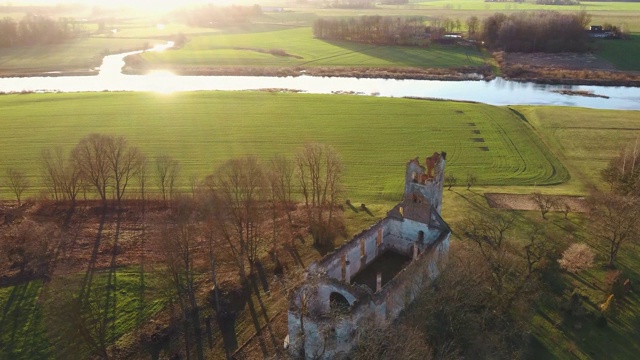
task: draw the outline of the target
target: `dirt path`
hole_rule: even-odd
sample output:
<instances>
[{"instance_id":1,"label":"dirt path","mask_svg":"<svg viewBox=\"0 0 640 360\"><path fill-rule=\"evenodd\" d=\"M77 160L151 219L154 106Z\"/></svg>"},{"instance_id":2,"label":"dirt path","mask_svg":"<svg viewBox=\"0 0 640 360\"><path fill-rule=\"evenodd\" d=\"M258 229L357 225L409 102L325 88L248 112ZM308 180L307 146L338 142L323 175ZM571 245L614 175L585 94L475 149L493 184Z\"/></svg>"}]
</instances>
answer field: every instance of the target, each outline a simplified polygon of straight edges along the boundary
<instances>
[{"instance_id":1,"label":"dirt path","mask_svg":"<svg viewBox=\"0 0 640 360\"><path fill-rule=\"evenodd\" d=\"M535 202L532 200L531 195L523 194L490 193L485 193L485 197L490 207L499 209L522 210L537 210L539 209ZM560 204L568 204L572 212L588 212L588 207L584 197L561 195L553 195L552 197Z\"/></svg>"}]
</instances>

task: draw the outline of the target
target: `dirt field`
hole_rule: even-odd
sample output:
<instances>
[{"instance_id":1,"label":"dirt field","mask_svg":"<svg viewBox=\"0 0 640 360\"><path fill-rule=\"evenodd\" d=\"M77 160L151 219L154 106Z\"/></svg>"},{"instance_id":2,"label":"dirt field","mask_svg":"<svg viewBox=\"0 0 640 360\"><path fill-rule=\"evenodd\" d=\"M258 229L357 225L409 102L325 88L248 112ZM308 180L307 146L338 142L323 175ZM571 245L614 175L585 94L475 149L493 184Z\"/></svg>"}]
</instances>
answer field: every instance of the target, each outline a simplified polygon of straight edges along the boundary
<instances>
[{"instance_id":1,"label":"dirt field","mask_svg":"<svg viewBox=\"0 0 640 360\"><path fill-rule=\"evenodd\" d=\"M596 58L593 54L561 53L557 54L535 53L511 53L497 52L492 55L501 68L501 76L506 79L518 81L534 82L540 84L590 85L613 86L640 86L640 72L616 70L612 64L605 60Z\"/></svg>"},{"instance_id":2,"label":"dirt field","mask_svg":"<svg viewBox=\"0 0 640 360\"><path fill-rule=\"evenodd\" d=\"M518 65L532 67L550 67L577 70L603 70L612 71L616 70L612 64L605 60L597 58L595 55L587 53L559 53L555 54L545 53L510 53L506 55L506 61L508 65Z\"/></svg>"},{"instance_id":3,"label":"dirt field","mask_svg":"<svg viewBox=\"0 0 640 360\"><path fill-rule=\"evenodd\" d=\"M490 193L486 193L485 196L489 205L493 208L516 210L537 210L539 209L535 202L532 200L531 195L521 194ZM584 197L568 196L563 196L559 195L557 196L551 196L560 204L567 204L570 206L571 212L587 212L588 208ZM559 212L559 209L554 210Z\"/></svg>"}]
</instances>

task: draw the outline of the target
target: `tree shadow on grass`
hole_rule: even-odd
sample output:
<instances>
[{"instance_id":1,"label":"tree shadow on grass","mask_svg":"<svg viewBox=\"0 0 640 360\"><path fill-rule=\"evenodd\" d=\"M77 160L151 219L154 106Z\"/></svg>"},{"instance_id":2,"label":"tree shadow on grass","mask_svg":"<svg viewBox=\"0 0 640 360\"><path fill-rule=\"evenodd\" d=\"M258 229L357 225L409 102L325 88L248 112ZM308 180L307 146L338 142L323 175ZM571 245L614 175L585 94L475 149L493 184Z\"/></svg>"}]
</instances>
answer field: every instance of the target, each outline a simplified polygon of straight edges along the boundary
<instances>
[{"instance_id":1,"label":"tree shadow on grass","mask_svg":"<svg viewBox=\"0 0 640 360\"><path fill-rule=\"evenodd\" d=\"M265 324L265 328L269 337L271 344L274 349L278 349L279 348L272 329L270 323L269 315L268 314L267 309L263 301L257 281L254 276L250 278L250 283L259 305L261 314L263 316ZM262 328L256 331L262 337Z\"/></svg>"},{"instance_id":2,"label":"tree shadow on grass","mask_svg":"<svg viewBox=\"0 0 640 360\"><path fill-rule=\"evenodd\" d=\"M264 357L266 358L268 354L268 349L263 337L261 333L261 327L258 314L254 303L251 295L252 289L255 284L252 279L248 279L245 284L245 288L248 289L247 303L249 310L252 322L256 333L260 348Z\"/></svg>"},{"instance_id":3,"label":"tree shadow on grass","mask_svg":"<svg viewBox=\"0 0 640 360\"><path fill-rule=\"evenodd\" d=\"M122 216L121 212L118 210L116 221L116 230L114 235L110 265L107 277L107 283L105 295L105 303L103 311L103 318L104 326L106 329L110 322L110 341L115 341L116 334L117 311L116 313L117 303L117 257L119 250L119 239L121 230Z\"/></svg>"},{"instance_id":4,"label":"tree shadow on grass","mask_svg":"<svg viewBox=\"0 0 640 360\"><path fill-rule=\"evenodd\" d=\"M30 304L34 299L28 297L30 282L26 282L18 285L14 285L2 311L2 318L0 318L0 335L7 333L11 335L0 337L0 348L4 354L9 359L14 354L14 350L19 350L24 340L23 338L25 334L20 334L22 328L27 322L31 314L26 311L30 309ZM1 340L9 340L5 343Z\"/></svg>"},{"instance_id":5,"label":"tree shadow on grass","mask_svg":"<svg viewBox=\"0 0 640 360\"><path fill-rule=\"evenodd\" d=\"M474 210L478 211L482 211L487 210L487 207L483 204L476 200L474 198L472 195L466 195L460 192L453 190L451 191L454 193L465 200L466 202L472 206ZM474 195L479 195L472 191L471 191Z\"/></svg>"},{"instance_id":6,"label":"tree shadow on grass","mask_svg":"<svg viewBox=\"0 0 640 360\"><path fill-rule=\"evenodd\" d=\"M91 256L86 273L82 281L79 298L81 302L88 302L97 260L99 249L101 244L102 236L107 215L107 210L105 206L102 210L100 218L99 225Z\"/></svg>"},{"instance_id":7,"label":"tree shadow on grass","mask_svg":"<svg viewBox=\"0 0 640 360\"><path fill-rule=\"evenodd\" d=\"M304 268L304 263L298 252L297 248L294 246L285 245L285 247L286 251L290 254L295 263L299 265Z\"/></svg>"}]
</instances>

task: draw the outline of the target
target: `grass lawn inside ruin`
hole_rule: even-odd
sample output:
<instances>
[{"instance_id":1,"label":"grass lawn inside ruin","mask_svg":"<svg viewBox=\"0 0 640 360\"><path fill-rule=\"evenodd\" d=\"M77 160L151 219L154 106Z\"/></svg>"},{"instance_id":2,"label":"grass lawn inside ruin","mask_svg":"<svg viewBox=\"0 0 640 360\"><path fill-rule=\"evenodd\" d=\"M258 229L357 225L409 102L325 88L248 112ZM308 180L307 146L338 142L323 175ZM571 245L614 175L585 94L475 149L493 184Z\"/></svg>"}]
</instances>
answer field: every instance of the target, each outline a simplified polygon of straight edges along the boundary
<instances>
[{"instance_id":1,"label":"grass lawn inside ruin","mask_svg":"<svg viewBox=\"0 0 640 360\"><path fill-rule=\"evenodd\" d=\"M132 145L138 146L150 157L167 154L179 159L183 166L182 178L186 180L192 174L202 177L212 172L216 166L233 157L254 154L265 161L277 153L290 156L305 143L315 141L333 145L342 157L345 167L345 194L353 201L398 201L402 193L405 163L409 159L419 155L422 159L436 151L447 151L448 172L457 176L462 184L468 172L474 173L483 185L545 185L562 183L568 179L568 173L559 161L547 150L528 125L507 108L471 103L350 96L252 92L192 92L167 95L148 93L100 93L0 95L0 126L4 129L0 134L0 175L10 167L22 169L32 176L32 183L39 185L40 155L42 149L61 146L69 151L84 135L95 132L126 136ZM11 194L4 187L1 198L11 198Z\"/></svg>"}]
</instances>

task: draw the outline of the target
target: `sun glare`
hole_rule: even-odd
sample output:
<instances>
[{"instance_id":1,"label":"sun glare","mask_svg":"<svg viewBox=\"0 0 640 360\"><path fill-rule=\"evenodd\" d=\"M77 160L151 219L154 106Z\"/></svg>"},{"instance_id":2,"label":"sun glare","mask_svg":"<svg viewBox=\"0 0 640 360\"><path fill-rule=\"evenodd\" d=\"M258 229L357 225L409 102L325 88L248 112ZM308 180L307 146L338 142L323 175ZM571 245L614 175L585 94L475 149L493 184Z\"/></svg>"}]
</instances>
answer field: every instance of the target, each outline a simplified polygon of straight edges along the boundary
<instances>
[{"instance_id":1,"label":"sun glare","mask_svg":"<svg viewBox=\"0 0 640 360\"><path fill-rule=\"evenodd\" d=\"M169 71L165 70L157 70L148 73L145 77L151 87L152 91L162 94L170 94L177 91L179 87L179 80L177 76L173 73Z\"/></svg>"}]
</instances>

